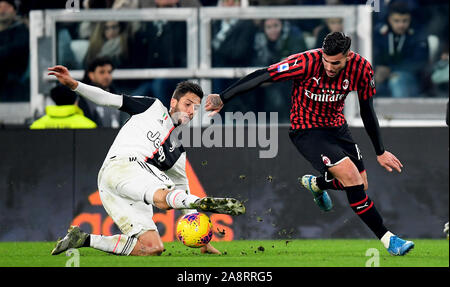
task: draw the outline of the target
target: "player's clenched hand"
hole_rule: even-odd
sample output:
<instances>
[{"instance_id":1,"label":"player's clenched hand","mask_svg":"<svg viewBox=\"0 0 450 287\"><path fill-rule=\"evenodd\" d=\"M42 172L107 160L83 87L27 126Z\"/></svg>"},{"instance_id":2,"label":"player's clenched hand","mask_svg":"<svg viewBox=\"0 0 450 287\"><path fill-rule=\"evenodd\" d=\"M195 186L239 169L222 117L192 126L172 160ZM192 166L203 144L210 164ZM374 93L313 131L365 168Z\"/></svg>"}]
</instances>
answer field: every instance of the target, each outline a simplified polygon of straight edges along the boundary
<instances>
[{"instance_id":1,"label":"player's clenched hand","mask_svg":"<svg viewBox=\"0 0 450 287\"><path fill-rule=\"evenodd\" d=\"M207 111L211 111L212 112L208 114L208 116L212 116L219 112L221 112L220 111L224 105L219 95L217 94L209 94L206 100L205 107L206 112Z\"/></svg>"},{"instance_id":2,"label":"player's clenched hand","mask_svg":"<svg viewBox=\"0 0 450 287\"><path fill-rule=\"evenodd\" d=\"M202 247L201 248L201 253L205 253L218 254L223 254L220 251L215 248L209 243L208 244Z\"/></svg>"},{"instance_id":3,"label":"player's clenched hand","mask_svg":"<svg viewBox=\"0 0 450 287\"><path fill-rule=\"evenodd\" d=\"M391 153L387 151L386 151L381 155L377 156L377 160L379 164L387 170L387 171L392 172L393 169L398 170L396 171L401 172L401 168L403 167L402 163L398 160L396 156L395 156Z\"/></svg>"},{"instance_id":4,"label":"player's clenched hand","mask_svg":"<svg viewBox=\"0 0 450 287\"><path fill-rule=\"evenodd\" d=\"M59 82L73 90L75 90L78 85L78 82L71 77L69 72L67 68L61 65L59 65L52 67L48 68L49 72L48 75L52 75L56 76Z\"/></svg>"}]
</instances>

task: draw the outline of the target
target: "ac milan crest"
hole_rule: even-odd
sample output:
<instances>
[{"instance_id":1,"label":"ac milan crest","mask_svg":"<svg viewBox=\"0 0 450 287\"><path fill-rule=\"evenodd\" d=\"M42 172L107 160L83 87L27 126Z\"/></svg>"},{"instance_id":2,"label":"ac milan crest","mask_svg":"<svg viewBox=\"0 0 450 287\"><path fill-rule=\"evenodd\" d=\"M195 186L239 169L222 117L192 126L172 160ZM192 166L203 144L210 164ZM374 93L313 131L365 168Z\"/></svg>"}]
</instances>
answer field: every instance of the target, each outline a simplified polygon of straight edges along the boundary
<instances>
[{"instance_id":1,"label":"ac milan crest","mask_svg":"<svg viewBox=\"0 0 450 287\"><path fill-rule=\"evenodd\" d=\"M329 166L331 164L331 160L326 156L322 155L322 160L325 165Z\"/></svg>"},{"instance_id":2,"label":"ac milan crest","mask_svg":"<svg viewBox=\"0 0 450 287\"><path fill-rule=\"evenodd\" d=\"M350 80L346 79L344 80L342 85L343 89L347 89L349 85L349 81Z\"/></svg>"}]
</instances>

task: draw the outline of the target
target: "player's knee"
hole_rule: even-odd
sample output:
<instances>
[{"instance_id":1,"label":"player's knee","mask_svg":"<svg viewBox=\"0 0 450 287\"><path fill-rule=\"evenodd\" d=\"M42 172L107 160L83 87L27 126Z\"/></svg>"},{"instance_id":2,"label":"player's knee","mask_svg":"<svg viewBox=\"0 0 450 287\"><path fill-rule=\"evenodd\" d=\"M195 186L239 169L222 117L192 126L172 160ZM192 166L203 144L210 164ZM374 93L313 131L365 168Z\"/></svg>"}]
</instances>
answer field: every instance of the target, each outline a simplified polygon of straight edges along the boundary
<instances>
[{"instance_id":1,"label":"player's knee","mask_svg":"<svg viewBox=\"0 0 450 287\"><path fill-rule=\"evenodd\" d=\"M164 249L164 245L159 235L158 231L154 230L149 230L142 234L138 237L138 241L133 251L133 255L145 256L160 255L163 253Z\"/></svg>"},{"instance_id":2,"label":"player's knee","mask_svg":"<svg viewBox=\"0 0 450 287\"><path fill-rule=\"evenodd\" d=\"M347 186L351 186L356 185L364 183L363 182L360 175L359 174L354 172L351 170L346 170L348 171L343 172L341 176L341 181Z\"/></svg>"},{"instance_id":3,"label":"player's knee","mask_svg":"<svg viewBox=\"0 0 450 287\"><path fill-rule=\"evenodd\" d=\"M164 251L164 247L163 244L158 244L156 245L144 245L141 247L141 251L139 255L146 256L157 256L161 255Z\"/></svg>"},{"instance_id":4,"label":"player's knee","mask_svg":"<svg viewBox=\"0 0 450 287\"><path fill-rule=\"evenodd\" d=\"M150 255L157 256L161 255L164 251L165 250L163 244L158 244L158 245L151 247Z\"/></svg>"}]
</instances>

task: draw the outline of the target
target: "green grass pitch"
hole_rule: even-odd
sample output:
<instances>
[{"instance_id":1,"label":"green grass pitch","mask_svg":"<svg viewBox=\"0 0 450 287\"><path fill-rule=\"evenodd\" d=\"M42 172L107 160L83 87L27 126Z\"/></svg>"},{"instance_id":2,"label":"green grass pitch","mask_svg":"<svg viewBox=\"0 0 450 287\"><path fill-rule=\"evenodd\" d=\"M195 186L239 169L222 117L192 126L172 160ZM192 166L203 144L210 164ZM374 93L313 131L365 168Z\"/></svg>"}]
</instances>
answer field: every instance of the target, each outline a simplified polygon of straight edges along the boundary
<instances>
[{"instance_id":1,"label":"green grass pitch","mask_svg":"<svg viewBox=\"0 0 450 287\"><path fill-rule=\"evenodd\" d=\"M118 256L87 248L79 249L79 263L80 267L206 267L365 267L368 260L373 259L378 249L379 257L378 261L380 267L449 267L449 241L445 239L439 240L414 239L415 247L407 256L391 256L384 248L378 240L371 240L359 239L355 240L339 239L325 239L323 240L238 240L230 242L213 242L214 246L224 253L221 255L201 254L199 249L188 248L178 242L165 242L165 252L160 256L148 257ZM0 267L64 267L72 257L64 253L51 257L50 252L54 246L55 242L0 242Z\"/></svg>"}]
</instances>

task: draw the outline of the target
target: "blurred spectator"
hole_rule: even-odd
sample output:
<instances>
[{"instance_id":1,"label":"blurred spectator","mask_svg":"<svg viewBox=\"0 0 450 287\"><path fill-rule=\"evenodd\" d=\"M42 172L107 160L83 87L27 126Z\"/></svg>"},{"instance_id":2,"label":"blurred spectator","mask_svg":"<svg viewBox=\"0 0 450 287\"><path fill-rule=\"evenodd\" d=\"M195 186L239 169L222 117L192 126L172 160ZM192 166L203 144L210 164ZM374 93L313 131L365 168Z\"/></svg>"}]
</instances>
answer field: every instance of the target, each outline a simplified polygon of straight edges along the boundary
<instances>
[{"instance_id":1,"label":"blurred spectator","mask_svg":"<svg viewBox=\"0 0 450 287\"><path fill-rule=\"evenodd\" d=\"M402 2L394 2L389 8L387 22L380 27L376 27L373 39L374 47L374 63L378 94L382 96L391 96L396 98L407 97L419 97L421 90L421 77L429 61L428 40L411 28L411 23L412 19L410 10L406 4Z\"/></svg>"},{"instance_id":2,"label":"blurred spectator","mask_svg":"<svg viewBox=\"0 0 450 287\"><path fill-rule=\"evenodd\" d=\"M389 13L389 8L393 3L398 2L403 3L407 5L411 14L413 19L421 19L422 12L420 8L419 0L377 0L376 4L379 12L372 13L373 17L373 23L374 27L382 25L385 23ZM373 6L375 4L372 4L372 8ZM417 26L413 28L418 28ZM420 25L415 25L418 26Z\"/></svg>"},{"instance_id":3,"label":"blurred spectator","mask_svg":"<svg viewBox=\"0 0 450 287\"><path fill-rule=\"evenodd\" d=\"M441 43L446 43L448 46L449 38L449 4L448 0L436 0L434 1L426 2L422 4L421 9L421 14L424 19L421 24L425 29L428 35L432 34L437 36ZM437 58L433 60L438 60ZM439 57L440 55L436 55ZM426 25L423 24L426 23Z\"/></svg>"},{"instance_id":4,"label":"blurred spectator","mask_svg":"<svg viewBox=\"0 0 450 287\"><path fill-rule=\"evenodd\" d=\"M449 97L449 50L448 43L446 43L441 54L439 61L434 64L431 77L431 80L435 87L436 96L441 97Z\"/></svg>"},{"instance_id":5,"label":"blurred spectator","mask_svg":"<svg viewBox=\"0 0 450 287\"><path fill-rule=\"evenodd\" d=\"M252 61L253 55L253 40L258 29L254 21L250 20L230 19L212 21L212 38L211 47L212 51L211 56L212 67L249 67L253 65ZM245 103L238 97L234 97L221 111L222 116L226 112L232 112L236 110L244 112L254 109L256 101L255 97L251 100L246 100ZM223 90L234 82L236 79L212 79L213 90ZM238 0L218 0L218 7L240 7L242 2Z\"/></svg>"},{"instance_id":6,"label":"blurred spectator","mask_svg":"<svg viewBox=\"0 0 450 287\"><path fill-rule=\"evenodd\" d=\"M309 0L297 0L297 5L307 5L326 6L345 5L360 4L365 4L367 0ZM306 19L298 21L297 26L305 32L307 31L311 31L313 35L317 40L317 34L319 30L323 27L323 20L317 19ZM310 48L316 48L315 42L313 42ZM321 42L319 47L323 46ZM337 14L336 17L340 17Z\"/></svg>"},{"instance_id":7,"label":"blurred spectator","mask_svg":"<svg viewBox=\"0 0 450 287\"><path fill-rule=\"evenodd\" d=\"M79 107L83 110L85 115L96 123L98 127L117 128L125 121L127 115L114 108L106 107L97 105L81 97L79 98ZM82 82L91 85L98 87L106 91L117 94L118 93L112 84L113 80L112 75L114 68L112 61L107 58L97 58L92 61L85 72Z\"/></svg>"},{"instance_id":8,"label":"blurred spectator","mask_svg":"<svg viewBox=\"0 0 450 287\"><path fill-rule=\"evenodd\" d=\"M321 48L323 43L323 41L326 36L327 35L332 32L343 32L343 18L328 18L323 20L324 23L318 27L317 27L315 31L316 41L314 48Z\"/></svg>"},{"instance_id":9,"label":"blurred spectator","mask_svg":"<svg viewBox=\"0 0 450 287\"><path fill-rule=\"evenodd\" d=\"M257 67L267 66L279 61L288 56L297 52L302 52L307 50L304 38L301 30L296 27L291 25L289 21L285 21L278 19L267 19L262 22L262 27L263 31L256 33L254 40L254 46L255 54L253 58L252 66L259 66Z\"/></svg>"},{"instance_id":10,"label":"blurred spectator","mask_svg":"<svg viewBox=\"0 0 450 287\"><path fill-rule=\"evenodd\" d=\"M130 64L130 59L129 48L133 40L133 36L129 24L125 22L109 21L105 22L99 22L96 26L90 40L89 46L84 63L86 64L91 63L94 59L99 58L106 57L110 58L114 66L118 68L127 68Z\"/></svg>"},{"instance_id":11,"label":"blurred spectator","mask_svg":"<svg viewBox=\"0 0 450 287\"><path fill-rule=\"evenodd\" d=\"M151 22L142 22L140 30L136 33L133 48L133 55L140 55L133 58L133 67L140 68L187 68L187 23L184 21L176 21L158 20ZM137 88L133 93L139 95L151 96L159 98L164 105L169 106L170 100L172 93L172 87L184 79L154 79L144 83ZM140 8L166 8L189 7L200 7L199 1L160 0L140 0Z\"/></svg>"},{"instance_id":12,"label":"blurred spectator","mask_svg":"<svg viewBox=\"0 0 450 287\"><path fill-rule=\"evenodd\" d=\"M258 32L255 36L254 44L255 54L253 58L253 66L264 67L280 61L290 55L307 50L304 38L301 30L296 27L291 25L289 21L285 21L278 19L265 19L262 23L262 32ZM278 119L282 122L287 122L289 113L291 84L287 82L276 85L271 85L257 91L258 97L262 97L265 99L257 102L262 106L257 106L257 111L281 111L287 109L284 113L279 114L286 117Z\"/></svg>"},{"instance_id":13,"label":"blurred spectator","mask_svg":"<svg viewBox=\"0 0 450 287\"><path fill-rule=\"evenodd\" d=\"M28 101L30 92L29 83L29 32L28 27L17 17L17 7L14 0L0 0L0 102L5 102Z\"/></svg>"},{"instance_id":14,"label":"blurred spectator","mask_svg":"<svg viewBox=\"0 0 450 287\"><path fill-rule=\"evenodd\" d=\"M66 87L61 85L59 85L51 90L50 95L56 105L50 105L45 108L46 114L31 124L30 129L92 129L98 127L95 123L86 117L84 115L82 110L77 106L78 98L77 94Z\"/></svg>"},{"instance_id":15,"label":"blurred spectator","mask_svg":"<svg viewBox=\"0 0 450 287\"><path fill-rule=\"evenodd\" d=\"M139 8L139 4L140 0L84 0L82 5L84 9L135 9ZM79 26L79 30L78 34L81 39L89 39L93 32L95 28L95 23L91 22L84 21ZM133 33L140 27L135 23L130 23Z\"/></svg>"},{"instance_id":16,"label":"blurred spectator","mask_svg":"<svg viewBox=\"0 0 450 287\"><path fill-rule=\"evenodd\" d=\"M212 67L246 67L251 66L251 59L253 46L253 42L248 40L254 38L254 36L258 30L253 21L249 20L229 19L217 21L212 22ZM240 0L219 0L218 5L221 7L240 7Z\"/></svg>"},{"instance_id":17,"label":"blurred spectator","mask_svg":"<svg viewBox=\"0 0 450 287\"><path fill-rule=\"evenodd\" d=\"M71 45L73 38L70 31L73 26L73 23L58 23L56 28L57 34L57 61L58 63L71 69L77 69L82 67L82 63L77 61L74 51L72 49Z\"/></svg>"}]
</instances>

